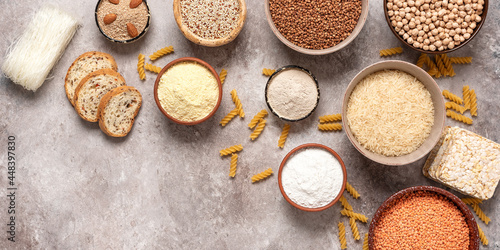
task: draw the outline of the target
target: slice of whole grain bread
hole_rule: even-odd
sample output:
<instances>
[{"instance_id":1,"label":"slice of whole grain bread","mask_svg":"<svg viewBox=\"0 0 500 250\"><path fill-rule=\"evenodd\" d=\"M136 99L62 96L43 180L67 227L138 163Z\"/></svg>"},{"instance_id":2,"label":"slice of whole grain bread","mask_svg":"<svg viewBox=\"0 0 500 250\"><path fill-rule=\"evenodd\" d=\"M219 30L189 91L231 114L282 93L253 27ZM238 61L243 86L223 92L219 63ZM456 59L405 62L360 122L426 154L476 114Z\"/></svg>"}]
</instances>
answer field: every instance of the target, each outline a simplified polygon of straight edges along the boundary
<instances>
[{"instance_id":1,"label":"slice of whole grain bread","mask_svg":"<svg viewBox=\"0 0 500 250\"><path fill-rule=\"evenodd\" d=\"M117 137L123 137L127 135L131 129L142 103L142 97L139 91L133 87L129 86L121 86L109 91L101 100L98 111L99 126L103 132L110 136Z\"/></svg>"}]
</instances>

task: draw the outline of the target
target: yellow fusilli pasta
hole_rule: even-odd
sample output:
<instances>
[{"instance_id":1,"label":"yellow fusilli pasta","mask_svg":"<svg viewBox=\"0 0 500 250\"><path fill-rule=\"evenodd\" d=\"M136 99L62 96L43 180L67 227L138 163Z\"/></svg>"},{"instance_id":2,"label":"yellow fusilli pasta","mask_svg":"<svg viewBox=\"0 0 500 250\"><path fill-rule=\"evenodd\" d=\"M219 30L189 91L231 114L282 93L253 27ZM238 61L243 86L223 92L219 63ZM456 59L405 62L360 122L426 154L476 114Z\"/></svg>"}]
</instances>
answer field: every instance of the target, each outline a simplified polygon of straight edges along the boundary
<instances>
[{"instance_id":1,"label":"yellow fusilli pasta","mask_svg":"<svg viewBox=\"0 0 500 250\"><path fill-rule=\"evenodd\" d=\"M477 198L469 197L467 198L462 198L461 200L466 204L478 204L482 203L482 200Z\"/></svg>"},{"instance_id":2,"label":"yellow fusilli pasta","mask_svg":"<svg viewBox=\"0 0 500 250\"><path fill-rule=\"evenodd\" d=\"M435 75L439 74L439 72L437 68L438 67L432 67L434 68L430 68L427 72L428 74L432 76L437 76Z\"/></svg>"},{"instance_id":3,"label":"yellow fusilli pasta","mask_svg":"<svg viewBox=\"0 0 500 250\"><path fill-rule=\"evenodd\" d=\"M262 180L268 177L272 174L273 174L273 172L271 168L268 168L268 169L262 172L251 177L252 183Z\"/></svg>"},{"instance_id":4,"label":"yellow fusilli pasta","mask_svg":"<svg viewBox=\"0 0 500 250\"><path fill-rule=\"evenodd\" d=\"M239 98L235 89L233 89L230 93L232 97L232 99L235 104L238 111L239 116L243 118L245 115L244 110L243 112L242 104Z\"/></svg>"},{"instance_id":5,"label":"yellow fusilli pasta","mask_svg":"<svg viewBox=\"0 0 500 250\"><path fill-rule=\"evenodd\" d=\"M139 74L140 80L144 80L146 79L145 68L144 70L145 57L146 56L141 53L138 55L138 59L137 70Z\"/></svg>"},{"instance_id":6,"label":"yellow fusilli pasta","mask_svg":"<svg viewBox=\"0 0 500 250\"><path fill-rule=\"evenodd\" d=\"M462 104L463 102L463 100L459 97L456 95L452 93L447 90L443 90L442 94L443 94L444 97L458 104Z\"/></svg>"},{"instance_id":7,"label":"yellow fusilli pasta","mask_svg":"<svg viewBox=\"0 0 500 250\"><path fill-rule=\"evenodd\" d=\"M222 150L220 150L220 156L223 156L231 154L237 152L241 151L243 148L243 147L240 143L239 145L235 145Z\"/></svg>"},{"instance_id":8,"label":"yellow fusilli pasta","mask_svg":"<svg viewBox=\"0 0 500 250\"><path fill-rule=\"evenodd\" d=\"M237 166L237 162L238 156L237 154L232 154L231 156L230 169L229 176L234 178L235 176Z\"/></svg>"},{"instance_id":9,"label":"yellow fusilli pasta","mask_svg":"<svg viewBox=\"0 0 500 250\"><path fill-rule=\"evenodd\" d=\"M474 88L471 90L470 91L471 100L470 105L470 112L472 116L477 116L477 99Z\"/></svg>"},{"instance_id":10,"label":"yellow fusilli pasta","mask_svg":"<svg viewBox=\"0 0 500 250\"><path fill-rule=\"evenodd\" d=\"M159 50L158 50L148 57L153 61L161 57L170 53L174 52L174 50L173 46L168 46L163 48Z\"/></svg>"},{"instance_id":11,"label":"yellow fusilli pasta","mask_svg":"<svg viewBox=\"0 0 500 250\"><path fill-rule=\"evenodd\" d=\"M344 209L352 211L353 209L351 205L350 205L345 197L346 196L341 195L341 198L340 196L339 200L344 208Z\"/></svg>"},{"instance_id":12,"label":"yellow fusilli pasta","mask_svg":"<svg viewBox=\"0 0 500 250\"><path fill-rule=\"evenodd\" d=\"M318 124L318 129L324 131L337 131L342 130L342 124L338 123L327 123L323 124Z\"/></svg>"},{"instance_id":13,"label":"yellow fusilli pasta","mask_svg":"<svg viewBox=\"0 0 500 250\"><path fill-rule=\"evenodd\" d=\"M145 69L151 72L157 73L158 74L162 69L163 68L147 63L145 63Z\"/></svg>"},{"instance_id":14,"label":"yellow fusilli pasta","mask_svg":"<svg viewBox=\"0 0 500 250\"><path fill-rule=\"evenodd\" d=\"M362 245L362 250L369 250L368 239L368 233L366 233L364 237L363 246Z\"/></svg>"},{"instance_id":15,"label":"yellow fusilli pasta","mask_svg":"<svg viewBox=\"0 0 500 250\"><path fill-rule=\"evenodd\" d=\"M418 67L423 68L423 65L427 62L428 58L428 55L424 53L421 53L421 54L418 59L416 64ZM428 65L429 67L430 69L430 65Z\"/></svg>"},{"instance_id":16,"label":"yellow fusilli pasta","mask_svg":"<svg viewBox=\"0 0 500 250\"><path fill-rule=\"evenodd\" d=\"M439 72L437 65L431 60L429 56L427 56L426 59L426 64L428 65L429 69L428 74L437 78L438 78L442 75Z\"/></svg>"},{"instance_id":17,"label":"yellow fusilli pasta","mask_svg":"<svg viewBox=\"0 0 500 250\"><path fill-rule=\"evenodd\" d=\"M322 123L333 122L337 121L341 121L342 119L340 112L339 114L335 114L322 116L319 117L319 122Z\"/></svg>"},{"instance_id":18,"label":"yellow fusilli pasta","mask_svg":"<svg viewBox=\"0 0 500 250\"><path fill-rule=\"evenodd\" d=\"M397 47L393 48L380 50L380 56L388 56L401 53L403 52L403 49L400 47Z\"/></svg>"},{"instance_id":19,"label":"yellow fusilli pasta","mask_svg":"<svg viewBox=\"0 0 500 250\"><path fill-rule=\"evenodd\" d=\"M222 69L219 75L219 77L222 85L223 83L224 85L225 80L227 76L227 72L228 74L227 70L223 69Z\"/></svg>"},{"instance_id":20,"label":"yellow fusilli pasta","mask_svg":"<svg viewBox=\"0 0 500 250\"><path fill-rule=\"evenodd\" d=\"M220 122L220 123L223 127L225 126L238 114L239 110L236 108L234 109L227 114Z\"/></svg>"},{"instance_id":21,"label":"yellow fusilli pasta","mask_svg":"<svg viewBox=\"0 0 500 250\"><path fill-rule=\"evenodd\" d=\"M285 144L290 128L290 126L289 124L285 124L284 126L281 134L278 141L278 147L283 148Z\"/></svg>"},{"instance_id":22,"label":"yellow fusilli pasta","mask_svg":"<svg viewBox=\"0 0 500 250\"><path fill-rule=\"evenodd\" d=\"M446 113L447 116L455 120L471 125L473 122L471 118L465 116L454 112L450 110L447 110Z\"/></svg>"},{"instance_id":23,"label":"yellow fusilli pasta","mask_svg":"<svg viewBox=\"0 0 500 250\"><path fill-rule=\"evenodd\" d=\"M248 125L249 128L252 129L258 124L260 120L264 118L268 113L265 109L263 109L252 118L250 123Z\"/></svg>"},{"instance_id":24,"label":"yellow fusilli pasta","mask_svg":"<svg viewBox=\"0 0 500 250\"><path fill-rule=\"evenodd\" d=\"M350 217L349 222L353 236L355 240L359 240L360 238L360 237L357 225L356 224L356 219L352 217Z\"/></svg>"},{"instance_id":25,"label":"yellow fusilli pasta","mask_svg":"<svg viewBox=\"0 0 500 250\"><path fill-rule=\"evenodd\" d=\"M367 223L368 219L365 215L357 213L354 212L349 210L343 209L342 211L341 209L341 214L345 216L352 217L364 223Z\"/></svg>"},{"instance_id":26,"label":"yellow fusilli pasta","mask_svg":"<svg viewBox=\"0 0 500 250\"><path fill-rule=\"evenodd\" d=\"M259 137L259 136L262 132L266 124L266 120L265 119L261 119L254 131L252 132L250 136L251 140L254 140Z\"/></svg>"},{"instance_id":27,"label":"yellow fusilli pasta","mask_svg":"<svg viewBox=\"0 0 500 250\"><path fill-rule=\"evenodd\" d=\"M271 76L275 71L276 70L271 69L263 68L262 73L267 76Z\"/></svg>"},{"instance_id":28,"label":"yellow fusilli pasta","mask_svg":"<svg viewBox=\"0 0 500 250\"><path fill-rule=\"evenodd\" d=\"M479 237L483 245L488 245L489 242L485 234L484 233L484 232L480 227L478 223L477 224Z\"/></svg>"},{"instance_id":29,"label":"yellow fusilli pasta","mask_svg":"<svg viewBox=\"0 0 500 250\"><path fill-rule=\"evenodd\" d=\"M437 65L439 72L441 75L446 76L448 75L448 73L446 69L446 66L445 66L443 61L442 60L441 56L439 54L435 56L436 65Z\"/></svg>"},{"instance_id":30,"label":"yellow fusilli pasta","mask_svg":"<svg viewBox=\"0 0 500 250\"><path fill-rule=\"evenodd\" d=\"M346 190L356 199L357 199L361 196L360 195L354 187L347 182L346 183Z\"/></svg>"},{"instance_id":31,"label":"yellow fusilli pasta","mask_svg":"<svg viewBox=\"0 0 500 250\"><path fill-rule=\"evenodd\" d=\"M463 87L463 95L464 107L467 109L465 110L470 109L471 99L470 90L468 85L467 85Z\"/></svg>"},{"instance_id":32,"label":"yellow fusilli pasta","mask_svg":"<svg viewBox=\"0 0 500 250\"><path fill-rule=\"evenodd\" d=\"M442 58L444 65L445 63L446 69L447 71L449 76L455 76L456 74L453 68L451 61L447 55L448 54L444 54L441 56L441 60Z\"/></svg>"},{"instance_id":33,"label":"yellow fusilli pasta","mask_svg":"<svg viewBox=\"0 0 500 250\"><path fill-rule=\"evenodd\" d=\"M463 114L465 110L466 112L466 108L457 104L454 102L446 102L445 105L446 109L452 109L456 111L461 113L462 114Z\"/></svg>"},{"instance_id":34,"label":"yellow fusilli pasta","mask_svg":"<svg viewBox=\"0 0 500 250\"><path fill-rule=\"evenodd\" d=\"M341 222L338 223L339 233L339 240L341 245L341 249L346 249L347 247L345 227L343 223Z\"/></svg>"},{"instance_id":35,"label":"yellow fusilli pasta","mask_svg":"<svg viewBox=\"0 0 500 250\"><path fill-rule=\"evenodd\" d=\"M472 203L474 204L470 204L474 211L481 220L487 225L491 220L481 209L477 203Z\"/></svg>"},{"instance_id":36,"label":"yellow fusilli pasta","mask_svg":"<svg viewBox=\"0 0 500 250\"><path fill-rule=\"evenodd\" d=\"M472 62L472 57L450 57L450 59L451 63L458 64L468 64Z\"/></svg>"}]
</instances>

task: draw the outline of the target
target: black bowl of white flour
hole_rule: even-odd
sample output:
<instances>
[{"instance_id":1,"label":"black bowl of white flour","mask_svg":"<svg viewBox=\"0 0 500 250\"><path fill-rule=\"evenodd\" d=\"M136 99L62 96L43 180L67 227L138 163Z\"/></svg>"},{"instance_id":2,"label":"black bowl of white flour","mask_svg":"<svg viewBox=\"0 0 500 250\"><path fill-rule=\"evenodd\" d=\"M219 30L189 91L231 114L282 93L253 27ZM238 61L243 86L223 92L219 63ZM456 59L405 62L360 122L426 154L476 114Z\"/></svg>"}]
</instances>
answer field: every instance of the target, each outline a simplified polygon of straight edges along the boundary
<instances>
[{"instance_id":1,"label":"black bowl of white flour","mask_svg":"<svg viewBox=\"0 0 500 250\"><path fill-rule=\"evenodd\" d=\"M318 104L320 96L318 82L315 76L308 70L299 66L289 65L279 69L273 74L269 78L266 86L265 93L266 102L272 113L282 120L293 122L302 120L310 116L315 110Z\"/></svg>"}]
</instances>

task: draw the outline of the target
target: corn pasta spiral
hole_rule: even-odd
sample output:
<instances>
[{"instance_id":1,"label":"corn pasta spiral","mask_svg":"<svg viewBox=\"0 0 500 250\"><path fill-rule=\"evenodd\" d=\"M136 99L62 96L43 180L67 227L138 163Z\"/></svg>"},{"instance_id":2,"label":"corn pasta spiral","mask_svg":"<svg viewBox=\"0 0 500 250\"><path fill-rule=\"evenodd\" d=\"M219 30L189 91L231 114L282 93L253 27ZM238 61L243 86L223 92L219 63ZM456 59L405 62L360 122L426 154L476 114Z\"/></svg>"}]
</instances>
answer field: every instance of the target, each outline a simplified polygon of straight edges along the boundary
<instances>
[{"instance_id":1,"label":"corn pasta spiral","mask_svg":"<svg viewBox=\"0 0 500 250\"><path fill-rule=\"evenodd\" d=\"M268 177L272 174L273 174L273 172L271 168L268 168L268 169L262 172L251 177L252 183L262 180Z\"/></svg>"},{"instance_id":2,"label":"corn pasta spiral","mask_svg":"<svg viewBox=\"0 0 500 250\"><path fill-rule=\"evenodd\" d=\"M469 205L472 204L478 204L482 203L482 200L477 198L469 197L467 198L463 198L461 199L464 203Z\"/></svg>"},{"instance_id":3,"label":"corn pasta spiral","mask_svg":"<svg viewBox=\"0 0 500 250\"><path fill-rule=\"evenodd\" d=\"M380 50L380 56L388 56L401 53L403 52L403 49L400 47L397 47L393 48Z\"/></svg>"},{"instance_id":4,"label":"corn pasta spiral","mask_svg":"<svg viewBox=\"0 0 500 250\"><path fill-rule=\"evenodd\" d=\"M229 176L234 178L236 173L237 163L238 155L236 154L232 154L231 156L230 169Z\"/></svg>"},{"instance_id":5,"label":"corn pasta spiral","mask_svg":"<svg viewBox=\"0 0 500 250\"><path fill-rule=\"evenodd\" d=\"M138 56L138 60L137 69L140 79L141 80L145 80L146 78L144 66L145 60L145 54L144 56L141 52Z\"/></svg>"},{"instance_id":6,"label":"corn pasta spiral","mask_svg":"<svg viewBox=\"0 0 500 250\"><path fill-rule=\"evenodd\" d=\"M357 199L361 196L360 195L354 187L347 182L346 183L346 190L356 199Z\"/></svg>"},{"instance_id":7,"label":"corn pasta spiral","mask_svg":"<svg viewBox=\"0 0 500 250\"><path fill-rule=\"evenodd\" d=\"M489 242L485 234L484 235L484 231L480 228L479 224L477 224L479 237L483 245L488 245Z\"/></svg>"},{"instance_id":8,"label":"corn pasta spiral","mask_svg":"<svg viewBox=\"0 0 500 250\"><path fill-rule=\"evenodd\" d=\"M461 106L457 104L454 102L446 102L445 104L445 108L448 109L452 109L456 111L461 113L462 115L466 110L467 109L463 106Z\"/></svg>"},{"instance_id":9,"label":"corn pasta spiral","mask_svg":"<svg viewBox=\"0 0 500 250\"><path fill-rule=\"evenodd\" d=\"M263 109L252 118L250 123L248 125L249 128L252 129L258 124L260 120L264 118L268 113L265 109Z\"/></svg>"},{"instance_id":10,"label":"corn pasta spiral","mask_svg":"<svg viewBox=\"0 0 500 250\"><path fill-rule=\"evenodd\" d=\"M447 110L446 113L447 116L455 120L471 125L473 122L471 118L465 116L454 112L450 110Z\"/></svg>"},{"instance_id":11,"label":"corn pasta spiral","mask_svg":"<svg viewBox=\"0 0 500 250\"><path fill-rule=\"evenodd\" d=\"M477 98L475 92L476 91L472 89L470 92L471 97L470 108L470 112L472 116L477 116Z\"/></svg>"},{"instance_id":12,"label":"corn pasta spiral","mask_svg":"<svg viewBox=\"0 0 500 250\"><path fill-rule=\"evenodd\" d=\"M267 76L271 76L275 71L276 70L271 69L263 68L262 73Z\"/></svg>"},{"instance_id":13,"label":"corn pasta spiral","mask_svg":"<svg viewBox=\"0 0 500 250\"><path fill-rule=\"evenodd\" d=\"M470 89L468 85L467 85L463 87L463 96L464 106L466 109L470 109L471 99Z\"/></svg>"},{"instance_id":14,"label":"corn pasta spiral","mask_svg":"<svg viewBox=\"0 0 500 250\"><path fill-rule=\"evenodd\" d=\"M158 74L161 70L162 68L159 67L148 63L145 63L145 69L151 72L157 73Z\"/></svg>"},{"instance_id":15,"label":"corn pasta spiral","mask_svg":"<svg viewBox=\"0 0 500 250\"><path fill-rule=\"evenodd\" d=\"M343 209L342 211L341 209L341 214L345 216L351 217L364 223L367 223L368 219L365 215L357 213L354 212L349 210Z\"/></svg>"},{"instance_id":16,"label":"corn pasta spiral","mask_svg":"<svg viewBox=\"0 0 500 250\"><path fill-rule=\"evenodd\" d=\"M318 124L318 129L324 131L337 131L342 130L342 125L339 123L327 123L323 124Z\"/></svg>"},{"instance_id":17,"label":"corn pasta spiral","mask_svg":"<svg viewBox=\"0 0 500 250\"><path fill-rule=\"evenodd\" d=\"M243 147L240 143L239 145L235 145L222 150L220 150L220 156L223 156L231 154L242 150L243 148Z\"/></svg>"},{"instance_id":18,"label":"corn pasta spiral","mask_svg":"<svg viewBox=\"0 0 500 250\"><path fill-rule=\"evenodd\" d=\"M344 209L352 211L353 209L351 205L350 205L345 197L346 196L341 195L341 198L340 196L339 200L344 208Z\"/></svg>"},{"instance_id":19,"label":"corn pasta spiral","mask_svg":"<svg viewBox=\"0 0 500 250\"><path fill-rule=\"evenodd\" d=\"M232 97L232 99L235 104L238 111L239 116L243 118L245 115L245 114L243 110L241 100L239 98L235 89L233 89L230 93Z\"/></svg>"},{"instance_id":20,"label":"corn pasta spiral","mask_svg":"<svg viewBox=\"0 0 500 250\"><path fill-rule=\"evenodd\" d=\"M418 59L416 65L421 68L423 68L424 64L427 62L428 56L428 55L424 53L421 53L421 54ZM430 67L429 64L428 66Z\"/></svg>"},{"instance_id":21,"label":"corn pasta spiral","mask_svg":"<svg viewBox=\"0 0 500 250\"><path fill-rule=\"evenodd\" d=\"M349 223L351 227L351 230L353 234L353 236L355 240L359 240L360 238L359 231L356 223L356 219L352 217L349 219Z\"/></svg>"},{"instance_id":22,"label":"corn pasta spiral","mask_svg":"<svg viewBox=\"0 0 500 250\"><path fill-rule=\"evenodd\" d=\"M347 247L345 227L343 223L341 222L340 221L338 225L339 231L339 238L341 246L341 249L346 249Z\"/></svg>"},{"instance_id":23,"label":"corn pasta spiral","mask_svg":"<svg viewBox=\"0 0 500 250\"><path fill-rule=\"evenodd\" d=\"M482 210L477 203L474 203L470 205L473 209L474 211L481 220L487 225L491 220Z\"/></svg>"},{"instance_id":24,"label":"corn pasta spiral","mask_svg":"<svg viewBox=\"0 0 500 250\"><path fill-rule=\"evenodd\" d=\"M339 114L335 114L322 116L319 117L319 122L322 123L333 122L337 121L341 121L342 119L340 112Z\"/></svg>"},{"instance_id":25,"label":"corn pasta spiral","mask_svg":"<svg viewBox=\"0 0 500 250\"><path fill-rule=\"evenodd\" d=\"M227 114L220 122L220 123L223 127L227 125L239 112L240 111L236 108L234 109Z\"/></svg>"},{"instance_id":26,"label":"corn pasta spiral","mask_svg":"<svg viewBox=\"0 0 500 250\"><path fill-rule=\"evenodd\" d=\"M369 250L368 241L368 233L366 233L364 237L363 246L362 245L362 250Z\"/></svg>"},{"instance_id":27,"label":"corn pasta spiral","mask_svg":"<svg viewBox=\"0 0 500 250\"><path fill-rule=\"evenodd\" d=\"M448 75L445 64L444 63L442 60L441 56L439 54L435 56L436 66L437 64L438 69L440 74L444 76Z\"/></svg>"},{"instance_id":28,"label":"corn pasta spiral","mask_svg":"<svg viewBox=\"0 0 500 250\"><path fill-rule=\"evenodd\" d=\"M259 136L262 132L266 124L266 120L265 119L261 119L254 131L252 132L250 136L251 140L254 140L259 137Z\"/></svg>"},{"instance_id":29,"label":"corn pasta spiral","mask_svg":"<svg viewBox=\"0 0 500 250\"><path fill-rule=\"evenodd\" d=\"M163 48L159 50L158 50L148 57L153 61L161 57L170 53L174 52L174 50L173 46L168 46Z\"/></svg>"},{"instance_id":30,"label":"corn pasta spiral","mask_svg":"<svg viewBox=\"0 0 500 250\"><path fill-rule=\"evenodd\" d=\"M451 76L455 76L456 74L453 69L451 61L447 55L448 54L443 54L441 57L442 60L446 67L447 75Z\"/></svg>"},{"instance_id":31,"label":"corn pasta spiral","mask_svg":"<svg viewBox=\"0 0 500 250\"><path fill-rule=\"evenodd\" d=\"M290 126L289 124L285 124L282 131L278 141L278 147L283 148L285 144L290 128Z\"/></svg>"},{"instance_id":32,"label":"corn pasta spiral","mask_svg":"<svg viewBox=\"0 0 500 250\"><path fill-rule=\"evenodd\" d=\"M468 64L472 62L472 57L450 57L450 59L451 63L458 64Z\"/></svg>"},{"instance_id":33,"label":"corn pasta spiral","mask_svg":"<svg viewBox=\"0 0 500 250\"><path fill-rule=\"evenodd\" d=\"M227 70L223 69L222 69L219 75L220 80L221 84L224 84L225 80L227 76L227 72L228 74Z\"/></svg>"},{"instance_id":34,"label":"corn pasta spiral","mask_svg":"<svg viewBox=\"0 0 500 250\"><path fill-rule=\"evenodd\" d=\"M443 90L442 94L443 94L444 97L458 104L462 104L463 102L463 100L459 97L456 95L452 93L447 90Z\"/></svg>"}]
</instances>

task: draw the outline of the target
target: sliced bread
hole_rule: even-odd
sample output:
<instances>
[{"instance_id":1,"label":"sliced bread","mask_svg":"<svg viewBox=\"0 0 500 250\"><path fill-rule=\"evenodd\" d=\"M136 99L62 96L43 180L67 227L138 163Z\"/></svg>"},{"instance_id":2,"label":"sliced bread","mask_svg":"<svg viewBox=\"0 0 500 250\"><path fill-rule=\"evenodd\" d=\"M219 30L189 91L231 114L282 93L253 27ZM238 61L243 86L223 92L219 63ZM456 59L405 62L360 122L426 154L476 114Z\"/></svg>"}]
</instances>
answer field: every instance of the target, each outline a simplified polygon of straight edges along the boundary
<instances>
[{"instance_id":1,"label":"sliced bread","mask_svg":"<svg viewBox=\"0 0 500 250\"><path fill-rule=\"evenodd\" d=\"M123 87L118 87L108 92L101 100L98 111L99 125L103 132L110 136L117 137L123 137L127 135L132 128L135 118L138 113L142 103L142 97L139 91L133 87L129 86L121 86Z\"/></svg>"},{"instance_id":2,"label":"sliced bread","mask_svg":"<svg viewBox=\"0 0 500 250\"><path fill-rule=\"evenodd\" d=\"M74 96L76 88L82 79L90 73L98 70L108 68L117 71L117 65L114 58L110 55L106 53L94 51L90 51L92 52L87 52L79 56L72 64L69 68L66 75L65 80L65 88L66 94L70 102L74 107Z\"/></svg>"},{"instance_id":3,"label":"sliced bread","mask_svg":"<svg viewBox=\"0 0 500 250\"><path fill-rule=\"evenodd\" d=\"M109 69L100 69L102 70L94 71L81 80L80 84L76 87L74 99L74 107L78 114L85 120L92 122L97 122L98 120L97 113L100 101L104 95L114 88L126 85L124 78L116 71Z\"/></svg>"}]
</instances>

